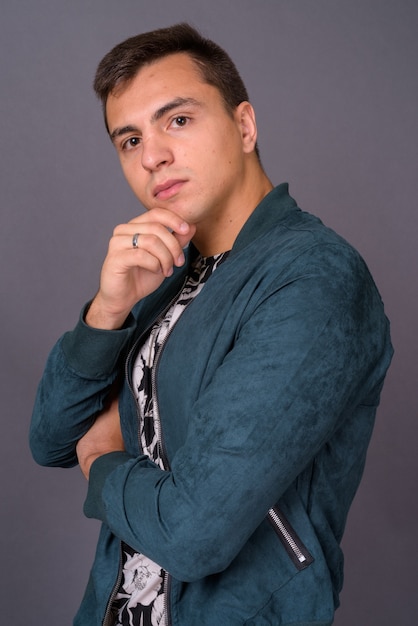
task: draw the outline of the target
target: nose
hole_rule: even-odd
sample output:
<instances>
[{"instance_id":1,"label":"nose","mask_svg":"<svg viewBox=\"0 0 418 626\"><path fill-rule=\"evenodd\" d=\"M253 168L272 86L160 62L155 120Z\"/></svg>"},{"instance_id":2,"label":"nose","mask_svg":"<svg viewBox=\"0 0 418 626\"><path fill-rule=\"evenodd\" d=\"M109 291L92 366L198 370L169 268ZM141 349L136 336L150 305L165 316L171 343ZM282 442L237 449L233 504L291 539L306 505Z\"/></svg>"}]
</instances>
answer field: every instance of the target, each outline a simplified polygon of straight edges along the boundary
<instances>
[{"instance_id":1,"label":"nose","mask_svg":"<svg viewBox=\"0 0 418 626\"><path fill-rule=\"evenodd\" d=\"M142 166L149 171L154 171L160 168L161 166L170 164L173 160L173 153L170 147L168 138L154 132L153 134L143 138L142 151Z\"/></svg>"}]
</instances>

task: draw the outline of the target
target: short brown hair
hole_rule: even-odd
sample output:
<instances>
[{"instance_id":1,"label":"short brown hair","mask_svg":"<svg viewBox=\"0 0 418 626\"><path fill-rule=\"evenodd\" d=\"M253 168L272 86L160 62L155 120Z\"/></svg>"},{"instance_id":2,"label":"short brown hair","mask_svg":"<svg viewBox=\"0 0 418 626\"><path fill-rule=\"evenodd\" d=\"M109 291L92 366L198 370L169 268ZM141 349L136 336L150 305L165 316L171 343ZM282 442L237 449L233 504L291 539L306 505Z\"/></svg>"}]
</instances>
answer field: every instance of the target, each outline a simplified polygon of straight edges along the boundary
<instances>
[{"instance_id":1,"label":"short brown hair","mask_svg":"<svg viewBox=\"0 0 418 626\"><path fill-rule=\"evenodd\" d=\"M227 109L230 113L242 102L248 100L248 93L235 65L227 53L218 45L212 41L203 37L198 31L186 23L180 23L172 26L137 35L128 39L114 47L102 60L98 66L94 82L94 89L103 106L104 114L107 99L117 86L134 78L141 68L168 55L183 52L189 54L196 64L205 82L217 88L223 99Z\"/></svg>"}]
</instances>

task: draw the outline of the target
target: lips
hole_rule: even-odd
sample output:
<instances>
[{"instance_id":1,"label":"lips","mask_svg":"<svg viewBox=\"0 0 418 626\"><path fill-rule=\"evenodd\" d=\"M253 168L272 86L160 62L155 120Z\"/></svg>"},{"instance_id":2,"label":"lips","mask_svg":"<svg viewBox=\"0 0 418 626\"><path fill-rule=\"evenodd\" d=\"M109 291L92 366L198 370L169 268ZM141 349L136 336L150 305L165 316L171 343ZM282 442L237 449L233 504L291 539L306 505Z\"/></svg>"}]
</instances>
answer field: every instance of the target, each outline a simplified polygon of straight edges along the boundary
<instances>
[{"instance_id":1,"label":"lips","mask_svg":"<svg viewBox=\"0 0 418 626\"><path fill-rule=\"evenodd\" d=\"M168 199L177 194L180 189L185 183L187 181L180 179L172 179L164 182L158 185L153 189L153 193L154 197L160 200L164 200Z\"/></svg>"}]
</instances>

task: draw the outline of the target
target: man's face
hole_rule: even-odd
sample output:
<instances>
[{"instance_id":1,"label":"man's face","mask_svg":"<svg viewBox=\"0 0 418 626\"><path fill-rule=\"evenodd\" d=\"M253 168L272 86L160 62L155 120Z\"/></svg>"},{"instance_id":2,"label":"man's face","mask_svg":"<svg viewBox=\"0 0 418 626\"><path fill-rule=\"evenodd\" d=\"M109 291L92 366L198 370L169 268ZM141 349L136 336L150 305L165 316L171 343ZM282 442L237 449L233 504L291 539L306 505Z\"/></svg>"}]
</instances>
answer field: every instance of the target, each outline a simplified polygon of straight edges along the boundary
<instances>
[{"instance_id":1,"label":"man's face","mask_svg":"<svg viewBox=\"0 0 418 626\"><path fill-rule=\"evenodd\" d=\"M252 107L245 102L229 115L218 89L204 82L195 64L187 54L181 53L168 56L141 69L134 79L108 97L106 112L110 135L118 152L124 174L134 193L148 210L157 207L171 209L189 222L199 225L215 222L234 210L243 182L245 162L254 147L254 141L242 138L247 134L244 112Z\"/></svg>"}]
</instances>

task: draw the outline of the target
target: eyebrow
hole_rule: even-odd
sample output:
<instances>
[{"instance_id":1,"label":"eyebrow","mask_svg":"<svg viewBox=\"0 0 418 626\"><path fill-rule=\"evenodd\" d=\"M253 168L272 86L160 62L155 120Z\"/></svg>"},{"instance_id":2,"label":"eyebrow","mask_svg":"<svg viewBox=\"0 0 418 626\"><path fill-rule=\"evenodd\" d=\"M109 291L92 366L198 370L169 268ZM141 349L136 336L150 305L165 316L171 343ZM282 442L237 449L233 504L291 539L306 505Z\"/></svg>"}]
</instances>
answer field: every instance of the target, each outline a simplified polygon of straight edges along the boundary
<instances>
[{"instance_id":1,"label":"eyebrow","mask_svg":"<svg viewBox=\"0 0 418 626\"><path fill-rule=\"evenodd\" d=\"M161 119L164 115L177 108L183 106L195 106L202 107L203 105L201 102L191 97L184 98L178 97L167 103L162 106L154 112L151 118L151 122L152 124ZM118 137L133 132L138 132L138 128L133 125L126 125L126 126L114 129L109 138L113 141Z\"/></svg>"}]
</instances>

